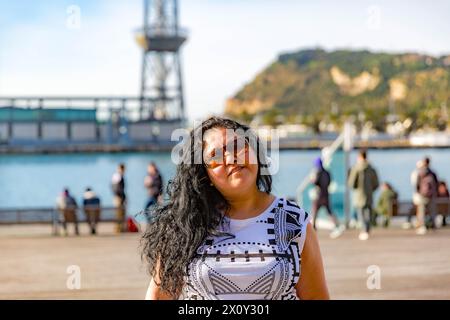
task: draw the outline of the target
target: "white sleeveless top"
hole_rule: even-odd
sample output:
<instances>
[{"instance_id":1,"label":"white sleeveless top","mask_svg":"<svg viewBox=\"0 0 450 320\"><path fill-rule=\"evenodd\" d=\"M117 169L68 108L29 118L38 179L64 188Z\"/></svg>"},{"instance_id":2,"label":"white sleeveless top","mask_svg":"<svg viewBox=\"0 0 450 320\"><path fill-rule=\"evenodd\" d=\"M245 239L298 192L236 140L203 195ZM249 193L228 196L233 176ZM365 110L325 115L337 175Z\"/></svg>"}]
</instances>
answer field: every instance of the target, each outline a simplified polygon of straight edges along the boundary
<instances>
[{"instance_id":1,"label":"white sleeveless top","mask_svg":"<svg viewBox=\"0 0 450 320\"><path fill-rule=\"evenodd\" d=\"M261 214L252 218L241 220L231 219L225 216L225 226L220 229L235 236L210 237L197 249L197 255L187 268L187 275L180 299L196 300L201 299L224 300L258 300L262 299L283 300L297 300L295 286L300 276L301 255L306 235L306 228L310 218L309 214L292 202L281 198L276 198L270 206Z\"/></svg>"}]
</instances>

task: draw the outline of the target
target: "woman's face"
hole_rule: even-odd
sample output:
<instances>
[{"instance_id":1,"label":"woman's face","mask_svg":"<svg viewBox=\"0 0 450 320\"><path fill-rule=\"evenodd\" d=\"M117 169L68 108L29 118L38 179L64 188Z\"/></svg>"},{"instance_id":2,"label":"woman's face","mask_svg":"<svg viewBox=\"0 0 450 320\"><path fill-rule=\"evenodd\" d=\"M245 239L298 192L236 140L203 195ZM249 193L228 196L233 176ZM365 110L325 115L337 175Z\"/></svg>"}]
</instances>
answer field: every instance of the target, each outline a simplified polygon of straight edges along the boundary
<instances>
[{"instance_id":1,"label":"woman's face","mask_svg":"<svg viewBox=\"0 0 450 320\"><path fill-rule=\"evenodd\" d=\"M233 130L222 128L214 128L206 131L203 137L204 146L203 147L203 160L207 168L207 173L212 183L221 194L226 198L240 196L255 189L258 170L257 158L255 152L249 145L246 139L237 135Z\"/></svg>"}]
</instances>

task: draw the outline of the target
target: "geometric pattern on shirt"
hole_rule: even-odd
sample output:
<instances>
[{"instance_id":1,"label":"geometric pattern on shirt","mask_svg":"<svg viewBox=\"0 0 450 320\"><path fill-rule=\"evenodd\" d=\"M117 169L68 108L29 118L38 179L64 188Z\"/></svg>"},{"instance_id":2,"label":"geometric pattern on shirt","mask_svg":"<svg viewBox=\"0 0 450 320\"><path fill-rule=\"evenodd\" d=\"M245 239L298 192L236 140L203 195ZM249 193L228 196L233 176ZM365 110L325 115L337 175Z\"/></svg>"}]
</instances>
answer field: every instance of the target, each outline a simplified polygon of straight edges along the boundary
<instances>
[{"instance_id":1,"label":"geometric pattern on shirt","mask_svg":"<svg viewBox=\"0 0 450 320\"><path fill-rule=\"evenodd\" d=\"M187 289L186 296L190 299L218 299L220 295L235 294L240 294L259 295L264 297L261 299L289 300L297 298L292 294L291 288L298 280L298 273L296 272L298 263L294 257L277 259L274 265L261 276L256 279L245 288L241 288L229 278L221 274L210 266L207 259L206 261L199 257L197 257L189 269L189 276L186 288ZM205 273L205 268L208 269L206 273L212 286L212 289L201 275Z\"/></svg>"},{"instance_id":2,"label":"geometric pattern on shirt","mask_svg":"<svg viewBox=\"0 0 450 320\"><path fill-rule=\"evenodd\" d=\"M277 208L274 213L274 224L273 229L268 229L268 234L273 235L273 239L272 243L276 244L280 252L286 251L292 241L297 238L301 236L301 231L303 226L300 221L300 215L296 212L292 211L288 211L282 208Z\"/></svg>"},{"instance_id":3,"label":"geometric pattern on shirt","mask_svg":"<svg viewBox=\"0 0 450 320\"><path fill-rule=\"evenodd\" d=\"M186 290L187 290L187 298L218 299L218 295L227 294L264 294L264 299L277 299L286 300L297 299L294 288L300 276L300 259L298 243L293 240L301 236L301 230L308 214L292 202L280 198L278 206L272 209L266 221L259 221L268 225L267 234L268 246L274 246L278 248L270 256L276 257L277 264L265 272L263 276L257 279L244 289L240 288L237 284L209 266L209 259L226 263L235 260L229 257L235 255L238 259L243 253L229 254L222 254L218 251L213 254L211 249L216 248L217 240L224 246L232 243L233 239L207 239L206 243L197 251L198 255L189 267ZM261 249L258 254L246 251L244 256L248 255L254 263L254 257L261 257ZM209 284L205 282L204 276L207 276ZM262 256L270 255L265 252ZM278 265L276 272L273 270Z\"/></svg>"},{"instance_id":4,"label":"geometric pattern on shirt","mask_svg":"<svg viewBox=\"0 0 450 320\"><path fill-rule=\"evenodd\" d=\"M241 288L229 279L222 275L208 270L208 276L213 287L214 293L215 295L232 294L248 293L249 294L263 294L268 295L272 289L275 279L275 271L273 270L258 279L244 289Z\"/></svg>"},{"instance_id":5,"label":"geometric pattern on shirt","mask_svg":"<svg viewBox=\"0 0 450 320\"><path fill-rule=\"evenodd\" d=\"M272 299L279 299L284 291L283 288L283 283L287 283L289 272L290 263L285 259L281 259L266 272L243 289L241 288L234 282L227 277L219 273L206 264L202 265L209 268L208 273L208 277L213 288L213 292L207 291L210 298L216 298L220 295L235 294L239 294L264 295L263 300ZM278 275L279 281L275 282Z\"/></svg>"},{"instance_id":6,"label":"geometric pattern on shirt","mask_svg":"<svg viewBox=\"0 0 450 320\"><path fill-rule=\"evenodd\" d=\"M286 200L286 204L285 208L290 212L292 210L297 211L295 210L300 210L304 212L304 215L303 222L306 221L309 215L309 214L301 209L296 203L289 201L291 200Z\"/></svg>"},{"instance_id":7,"label":"geometric pattern on shirt","mask_svg":"<svg viewBox=\"0 0 450 320\"><path fill-rule=\"evenodd\" d=\"M280 298L282 300L287 300L298 299L293 293L294 292L293 287L297 284L301 271L301 257L299 254L299 247L297 241L292 241L302 236L301 235L301 231L303 227L303 223L308 219L308 214L297 205L287 199L285 203L280 203L278 207L273 210L274 215L274 219L271 219L274 227L267 230L269 236L272 236L269 239L270 244L277 245L279 252L287 253L287 255L291 257L292 275L290 283L285 292Z\"/></svg>"},{"instance_id":8,"label":"geometric pattern on shirt","mask_svg":"<svg viewBox=\"0 0 450 320\"><path fill-rule=\"evenodd\" d=\"M214 293L215 295L226 294L232 294L241 293L242 289L237 286L234 282L229 279L226 278L226 277L214 272L211 270L208 271L208 276L213 288Z\"/></svg>"}]
</instances>

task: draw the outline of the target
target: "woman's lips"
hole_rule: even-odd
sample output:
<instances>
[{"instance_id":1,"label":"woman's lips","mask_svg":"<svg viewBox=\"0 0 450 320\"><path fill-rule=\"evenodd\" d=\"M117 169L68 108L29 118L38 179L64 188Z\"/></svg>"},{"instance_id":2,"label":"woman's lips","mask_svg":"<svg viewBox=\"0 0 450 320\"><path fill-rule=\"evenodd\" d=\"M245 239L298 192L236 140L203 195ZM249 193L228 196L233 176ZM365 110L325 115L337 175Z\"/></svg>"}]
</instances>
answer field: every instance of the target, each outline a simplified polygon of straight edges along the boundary
<instances>
[{"instance_id":1,"label":"woman's lips","mask_svg":"<svg viewBox=\"0 0 450 320\"><path fill-rule=\"evenodd\" d=\"M234 168L233 168L228 175L229 176L230 176L234 173L241 171L244 167L243 166L239 166Z\"/></svg>"}]
</instances>

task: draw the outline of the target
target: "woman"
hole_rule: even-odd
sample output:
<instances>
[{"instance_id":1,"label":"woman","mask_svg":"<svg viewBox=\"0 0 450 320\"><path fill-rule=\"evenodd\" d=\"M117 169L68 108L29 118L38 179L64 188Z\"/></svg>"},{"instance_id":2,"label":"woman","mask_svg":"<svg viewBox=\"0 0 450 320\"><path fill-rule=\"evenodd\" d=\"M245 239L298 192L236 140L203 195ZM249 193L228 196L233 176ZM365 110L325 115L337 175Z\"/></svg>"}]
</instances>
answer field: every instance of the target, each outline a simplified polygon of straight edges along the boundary
<instances>
[{"instance_id":1,"label":"woman","mask_svg":"<svg viewBox=\"0 0 450 320\"><path fill-rule=\"evenodd\" d=\"M259 141L247 127L231 120L212 117L191 132L189 143L184 146L182 157L175 176L168 186L169 202L155 209L155 219L148 227L142 239L143 257L148 263L151 278L146 299L329 299L318 241L309 221L310 216L295 204L271 194L272 177L265 173L264 167L267 162ZM200 149L201 160L197 161Z\"/></svg>"}]
</instances>

